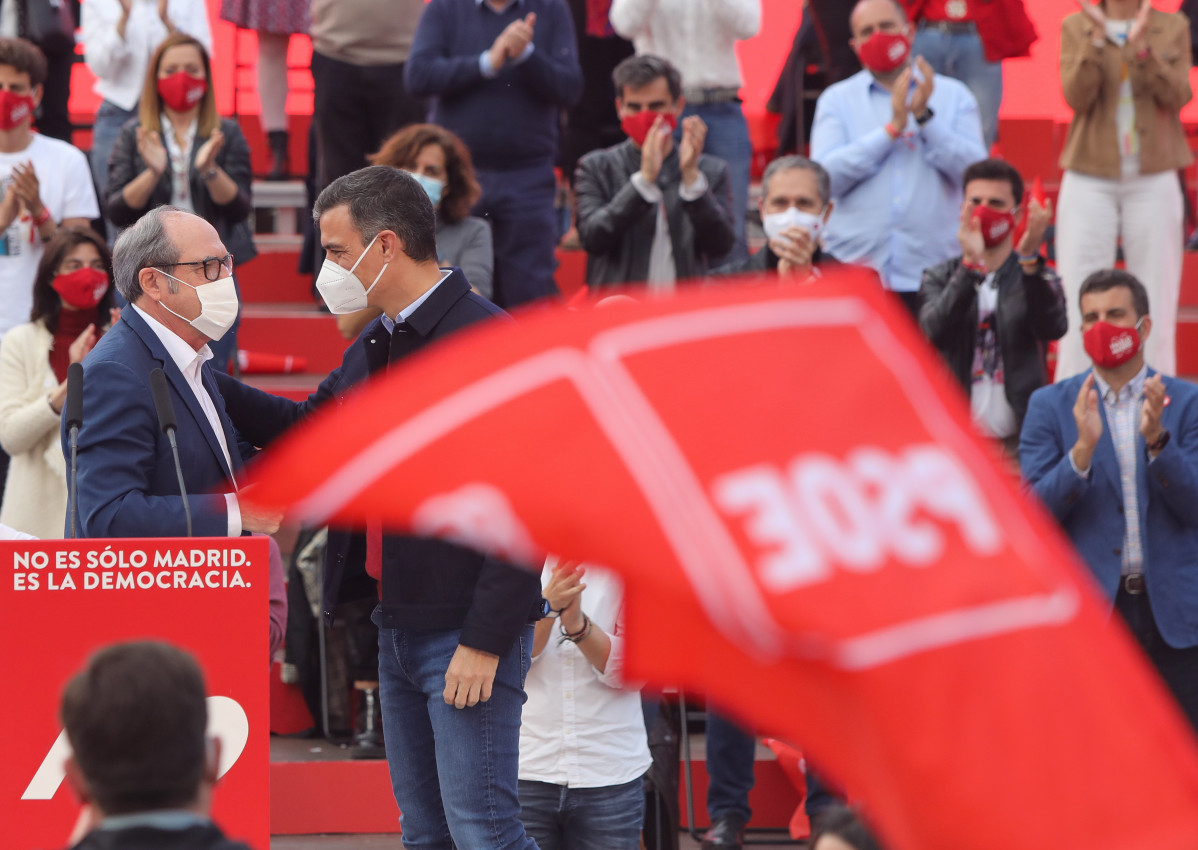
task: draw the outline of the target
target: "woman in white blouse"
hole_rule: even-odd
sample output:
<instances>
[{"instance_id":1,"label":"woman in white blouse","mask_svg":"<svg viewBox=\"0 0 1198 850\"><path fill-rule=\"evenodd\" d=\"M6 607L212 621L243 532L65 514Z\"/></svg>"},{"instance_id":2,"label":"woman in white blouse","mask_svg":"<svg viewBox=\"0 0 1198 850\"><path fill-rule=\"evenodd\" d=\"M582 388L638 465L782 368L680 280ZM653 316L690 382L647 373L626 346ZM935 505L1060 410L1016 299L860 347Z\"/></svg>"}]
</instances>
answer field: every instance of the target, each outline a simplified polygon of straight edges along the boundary
<instances>
[{"instance_id":1,"label":"woman in white blouse","mask_svg":"<svg viewBox=\"0 0 1198 850\"><path fill-rule=\"evenodd\" d=\"M88 0L82 4L81 24L85 63L97 78L93 90L103 99L94 120L91 155L91 165L99 198L105 197L108 181L108 160L121 127L135 116L144 81L147 64L160 43L170 35L180 32L195 37L208 50L212 49L206 3L201 0Z\"/></svg>"},{"instance_id":2,"label":"woman in white blouse","mask_svg":"<svg viewBox=\"0 0 1198 850\"><path fill-rule=\"evenodd\" d=\"M520 733L518 790L524 827L540 848L592 847L607 850L639 850L645 807L642 779L651 762L639 692L623 687L622 586L617 576L600 569L551 559L543 573L544 618L535 626L532 662L524 684L528 699L524 707Z\"/></svg>"}]
</instances>

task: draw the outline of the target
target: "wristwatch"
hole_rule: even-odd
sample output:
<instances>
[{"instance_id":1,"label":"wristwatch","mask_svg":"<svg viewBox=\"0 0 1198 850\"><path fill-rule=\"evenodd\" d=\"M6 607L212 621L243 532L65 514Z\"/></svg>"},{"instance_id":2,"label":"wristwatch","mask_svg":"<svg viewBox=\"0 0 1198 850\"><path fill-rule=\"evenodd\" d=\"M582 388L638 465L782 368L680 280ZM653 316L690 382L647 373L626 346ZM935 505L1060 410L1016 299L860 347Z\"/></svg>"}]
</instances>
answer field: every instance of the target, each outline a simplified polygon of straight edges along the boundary
<instances>
[{"instance_id":1,"label":"wristwatch","mask_svg":"<svg viewBox=\"0 0 1198 850\"><path fill-rule=\"evenodd\" d=\"M1167 429L1162 431L1159 437L1153 442L1146 445L1147 451L1154 453L1160 452L1168 443L1170 439L1170 433Z\"/></svg>"},{"instance_id":2,"label":"wristwatch","mask_svg":"<svg viewBox=\"0 0 1198 850\"><path fill-rule=\"evenodd\" d=\"M215 178L218 174L218 170L215 166L210 169L202 174L201 177L202 181L207 182Z\"/></svg>"},{"instance_id":3,"label":"wristwatch","mask_svg":"<svg viewBox=\"0 0 1198 850\"><path fill-rule=\"evenodd\" d=\"M927 107L921 116L916 116L916 122L918 126L923 126L934 117L934 112L931 107Z\"/></svg>"},{"instance_id":4,"label":"wristwatch","mask_svg":"<svg viewBox=\"0 0 1198 850\"><path fill-rule=\"evenodd\" d=\"M541 617L553 619L560 618L561 610L552 608L549 602L546 598L542 597L541 602Z\"/></svg>"}]
</instances>

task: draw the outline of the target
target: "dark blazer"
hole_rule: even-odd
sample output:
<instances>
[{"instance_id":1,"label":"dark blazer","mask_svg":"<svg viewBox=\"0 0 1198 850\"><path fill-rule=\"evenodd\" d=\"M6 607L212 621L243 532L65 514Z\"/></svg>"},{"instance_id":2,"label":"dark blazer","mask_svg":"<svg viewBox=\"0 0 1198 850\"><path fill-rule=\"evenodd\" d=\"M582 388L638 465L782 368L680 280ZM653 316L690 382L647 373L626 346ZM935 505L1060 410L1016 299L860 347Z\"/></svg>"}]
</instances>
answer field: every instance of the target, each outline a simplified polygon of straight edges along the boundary
<instances>
[{"instance_id":1,"label":"dark blazer","mask_svg":"<svg viewBox=\"0 0 1198 850\"><path fill-rule=\"evenodd\" d=\"M575 177L577 227L581 243L587 254L586 282L591 288L646 281L648 275L651 249L656 227L657 206L644 200L630 179L641 167L641 153L629 139L619 145L589 153L581 159ZM722 159L701 154L698 167L708 180L708 192L694 201L683 201L679 193L681 177L676 148L663 163L657 182L663 193L678 281L704 275L712 263L726 255L735 243L728 167Z\"/></svg>"},{"instance_id":2,"label":"dark blazer","mask_svg":"<svg viewBox=\"0 0 1198 850\"><path fill-rule=\"evenodd\" d=\"M195 156L208 138L197 135L192 148L189 175L190 191L196 213L214 226L228 250L234 254L236 264L241 265L255 257L257 253L248 219L252 212L252 177L249 147L237 122L221 118L220 129L226 139L215 161L238 185L238 194L227 204L216 204L195 168ZM133 119L122 127L109 160L109 180L105 211L106 216L118 229L133 225L148 209L171 203L171 180L169 169L164 172L144 208L137 209L130 207L123 197L122 190L146 168L137 148L138 119Z\"/></svg>"},{"instance_id":3,"label":"dark blazer","mask_svg":"<svg viewBox=\"0 0 1198 850\"><path fill-rule=\"evenodd\" d=\"M146 321L130 306L84 361L83 422L78 438L77 478L80 537L147 537L186 536L186 520L169 442L160 429L148 378L153 369L162 368L167 376L178 424L177 441L196 536L225 536L229 530L226 499L216 491L229 491L230 472L216 436L184 376ZM210 366L204 363L200 372L222 424L235 472L243 463L238 437L227 415ZM65 427L62 432L63 451L69 456Z\"/></svg>"},{"instance_id":4,"label":"dark blazer","mask_svg":"<svg viewBox=\"0 0 1198 850\"><path fill-rule=\"evenodd\" d=\"M462 629L461 644L499 655L506 654L527 622L539 615L540 584L539 574L443 541L387 534L383 539L382 628ZM465 276L456 268L392 336L380 318L374 320L347 349L341 366L327 377L305 402L295 402L248 387L226 375L218 377L231 417L247 440L259 448L267 445L315 409L338 398L369 375L461 329L487 319L507 317L502 310L470 291ZM323 592L323 614L330 623L338 603L376 595L376 583L365 571L365 543L363 534L340 529L329 529Z\"/></svg>"},{"instance_id":5,"label":"dark blazer","mask_svg":"<svg viewBox=\"0 0 1198 850\"><path fill-rule=\"evenodd\" d=\"M69 850L250 850L246 844L228 839L213 823L177 829L168 829L145 825L112 830L98 829L89 833Z\"/></svg>"},{"instance_id":6,"label":"dark blazer","mask_svg":"<svg viewBox=\"0 0 1198 850\"><path fill-rule=\"evenodd\" d=\"M1057 276L1041 262L1032 274L1024 273L1014 252L997 272L998 300L996 312L997 334L1004 372L1004 392L1018 423L1022 425L1032 393L1049 382L1046 361L1048 342L1062 337L1068 328L1065 297ZM977 287L983 277L962 267L959 257L925 270L921 284L919 324L966 392L970 393L978 322Z\"/></svg>"},{"instance_id":7,"label":"dark blazer","mask_svg":"<svg viewBox=\"0 0 1198 850\"><path fill-rule=\"evenodd\" d=\"M1155 460L1149 461L1143 437L1137 432L1137 493L1148 597L1156 623L1167 644L1175 648L1198 646L1198 386L1180 379L1164 377L1169 402L1162 414L1162 424L1171 434L1170 440ZM1103 434L1094 453L1089 476L1083 480L1072 468L1069 455L1078 435L1073 409L1088 371L1034 392L1021 434L1020 457L1023 475L1063 528L1109 598L1116 597L1121 570L1121 548L1124 544L1125 522L1120 470L1103 403L1098 406L1103 420Z\"/></svg>"}]
</instances>

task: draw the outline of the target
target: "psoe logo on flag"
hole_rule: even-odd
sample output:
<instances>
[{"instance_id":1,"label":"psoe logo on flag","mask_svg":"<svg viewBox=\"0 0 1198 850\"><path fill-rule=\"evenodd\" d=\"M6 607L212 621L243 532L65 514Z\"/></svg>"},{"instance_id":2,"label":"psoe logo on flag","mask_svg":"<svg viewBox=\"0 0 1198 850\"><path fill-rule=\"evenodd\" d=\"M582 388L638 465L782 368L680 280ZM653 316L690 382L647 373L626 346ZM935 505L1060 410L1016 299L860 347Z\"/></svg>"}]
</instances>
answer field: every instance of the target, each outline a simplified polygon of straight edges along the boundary
<instances>
[{"instance_id":1,"label":"psoe logo on flag","mask_svg":"<svg viewBox=\"0 0 1198 850\"><path fill-rule=\"evenodd\" d=\"M841 460L823 452L797 455L785 468L767 463L723 474L711 483L711 497L724 515L739 522L747 539L756 547L754 569L763 586L772 593L785 593L832 578L836 568L858 573L874 572L892 559L911 567L932 567L944 554L947 528L954 527L974 556L993 556L1004 548L1001 530L971 478L951 454L934 445L914 445L895 453L876 447L859 447Z\"/></svg>"}]
</instances>

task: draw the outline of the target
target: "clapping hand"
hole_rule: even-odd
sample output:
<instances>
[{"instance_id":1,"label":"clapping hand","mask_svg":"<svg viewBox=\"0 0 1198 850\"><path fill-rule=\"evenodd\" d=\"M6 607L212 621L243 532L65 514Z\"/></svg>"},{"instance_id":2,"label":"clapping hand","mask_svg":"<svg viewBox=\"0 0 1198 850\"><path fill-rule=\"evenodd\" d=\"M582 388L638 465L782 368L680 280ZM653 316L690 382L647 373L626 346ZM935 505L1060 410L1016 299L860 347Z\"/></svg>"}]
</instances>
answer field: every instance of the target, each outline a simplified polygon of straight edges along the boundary
<instances>
[{"instance_id":1,"label":"clapping hand","mask_svg":"<svg viewBox=\"0 0 1198 850\"><path fill-rule=\"evenodd\" d=\"M663 161L670 151L673 143L672 132L668 124L663 117L658 116L650 128L642 145L641 152L641 175L649 184L654 184L659 176Z\"/></svg>"},{"instance_id":2,"label":"clapping hand","mask_svg":"<svg viewBox=\"0 0 1198 850\"><path fill-rule=\"evenodd\" d=\"M84 330L70 345L68 351L69 363L73 364L82 362L95 345L97 340L96 328L94 323L88 325Z\"/></svg>"},{"instance_id":3,"label":"clapping hand","mask_svg":"<svg viewBox=\"0 0 1198 850\"><path fill-rule=\"evenodd\" d=\"M1036 199L1032 198L1028 202L1026 207L1027 227L1016 249L1019 256L1028 257L1038 253L1048 227L1052 222L1054 213L1051 199L1046 199L1043 206Z\"/></svg>"},{"instance_id":4,"label":"clapping hand","mask_svg":"<svg viewBox=\"0 0 1198 850\"><path fill-rule=\"evenodd\" d=\"M698 115L692 115L682 120L682 135L679 151L679 163L684 186L690 186L698 179L699 173L698 164L699 158L704 146L707 129L706 125Z\"/></svg>"},{"instance_id":5,"label":"clapping hand","mask_svg":"<svg viewBox=\"0 0 1198 850\"><path fill-rule=\"evenodd\" d=\"M1163 378L1157 374L1146 379L1144 387L1144 398L1140 421L1140 431L1146 443L1150 445L1159 439L1163 430L1161 420L1164 408L1167 403L1167 398Z\"/></svg>"},{"instance_id":6,"label":"clapping hand","mask_svg":"<svg viewBox=\"0 0 1198 850\"><path fill-rule=\"evenodd\" d=\"M1144 41L1152 8L1151 0L1141 0L1141 4L1134 19L1128 35L1128 43L1135 53L1139 53L1146 48Z\"/></svg>"},{"instance_id":7,"label":"clapping hand","mask_svg":"<svg viewBox=\"0 0 1198 850\"><path fill-rule=\"evenodd\" d=\"M769 241L770 250L779 258L777 272L782 276L805 274L810 272L816 244L806 228L794 226L782 232L780 236Z\"/></svg>"},{"instance_id":8,"label":"clapping hand","mask_svg":"<svg viewBox=\"0 0 1198 850\"><path fill-rule=\"evenodd\" d=\"M1095 377L1092 372L1086 378L1081 387L1074 406L1073 412L1078 433L1077 441L1072 450L1073 462L1080 471L1089 469L1094 452L1103 432L1103 422L1099 406L1100 402L1098 391L1095 387Z\"/></svg>"},{"instance_id":9,"label":"clapping hand","mask_svg":"<svg viewBox=\"0 0 1198 850\"><path fill-rule=\"evenodd\" d=\"M1100 2L1090 2L1090 0L1077 0L1083 14L1090 18L1094 25L1103 31L1103 37L1105 37L1106 16L1103 8Z\"/></svg>"},{"instance_id":10,"label":"clapping hand","mask_svg":"<svg viewBox=\"0 0 1198 850\"><path fill-rule=\"evenodd\" d=\"M40 196L40 184L31 160L15 165L12 172L12 182L10 188L23 203L30 215L34 217L41 215L43 208Z\"/></svg>"},{"instance_id":11,"label":"clapping hand","mask_svg":"<svg viewBox=\"0 0 1198 850\"><path fill-rule=\"evenodd\" d=\"M963 205L958 234L959 243L962 250L962 259L965 264L976 265L983 260L985 252L985 245L982 233L980 220L973 214L973 209L967 205Z\"/></svg>"},{"instance_id":12,"label":"clapping hand","mask_svg":"<svg viewBox=\"0 0 1198 850\"><path fill-rule=\"evenodd\" d=\"M525 18L515 20L506 27L494 41L489 51L489 56L492 67L497 71L503 67L508 60L518 58L523 52L534 36L536 17L536 13L529 13Z\"/></svg>"},{"instance_id":13,"label":"clapping hand","mask_svg":"<svg viewBox=\"0 0 1198 850\"><path fill-rule=\"evenodd\" d=\"M218 129L214 131L210 137L197 152L195 160L195 169L202 175L215 166L216 158L223 146L225 140L222 132Z\"/></svg>"},{"instance_id":14,"label":"clapping hand","mask_svg":"<svg viewBox=\"0 0 1198 850\"><path fill-rule=\"evenodd\" d=\"M915 61L919 74L911 99L910 108L910 113L918 119L927 112L929 101L934 89L934 71L924 58L920 55Z\"/></svg>"},{"instance_id":15,"label":"clapping hand","mask_svg":"<svg viewBox=\"0 0 1198 850\"><path fill-rule=\"evenodd\" d=\"M552 609L561 613L574 606L581 607L581 595L586 586L582 581L586 569L577 561L559 561L553 568L551 576L542 593Z\"/></svg>"},{"instance_id":16,"label":"clapping hand","mask_svg":"<svg viewBox=\"0 0 1198 850\"><path fill-rule=\"evenodd\" d=\"M168 165L168 155L159 133L147 130L139 126L137 130L137 146L138 152L148 169L158 176L164 173Z\"/></svg>"},{"instance_id":17,"label":"clapping hand","mask_svg":"<svg viewBox=\"0 0 1198 850\"><path fill-rule=\"evenodd\" d=\"M897 134L902 134L908 122L910 111L908 100L912 70L910 65L899 73L895 80L892 92L892 125Z\"/></svg>"}]
</instances>

